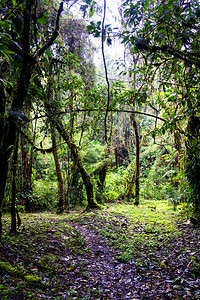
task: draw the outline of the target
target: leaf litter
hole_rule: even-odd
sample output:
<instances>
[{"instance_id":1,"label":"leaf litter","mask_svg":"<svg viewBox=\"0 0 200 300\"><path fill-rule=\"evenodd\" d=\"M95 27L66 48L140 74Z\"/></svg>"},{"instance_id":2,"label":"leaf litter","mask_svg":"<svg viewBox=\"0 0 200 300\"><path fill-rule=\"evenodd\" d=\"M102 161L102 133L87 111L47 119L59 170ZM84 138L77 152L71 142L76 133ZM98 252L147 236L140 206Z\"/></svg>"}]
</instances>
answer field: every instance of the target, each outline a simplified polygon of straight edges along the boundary
<instances>
[{"instance_id":1,"label":"leaf litter","mask_svg":"<svg viewBox=\"0 0 200 300\"><path fill-rule=\"evenodd\" d=\"M163 299L200 299L200 247L199 228L195 228L178 218L173 227L164 226L158 222L152 224L141 219L135 220L123 213L118 213L108 209L83 214L73 213L68 215L58 216L54 214L28 214L22 216L24 225L17 235L8 235L9 217L4 217L4 226L5 230L2 243L0 247L0 261L11 265L12 269L0 267L0 299L88 299L95 300L102 299L106 300L111 299L148 299L152 300ZM13 272L14 267L17 272Z\"/></svg>"}]
</instances>

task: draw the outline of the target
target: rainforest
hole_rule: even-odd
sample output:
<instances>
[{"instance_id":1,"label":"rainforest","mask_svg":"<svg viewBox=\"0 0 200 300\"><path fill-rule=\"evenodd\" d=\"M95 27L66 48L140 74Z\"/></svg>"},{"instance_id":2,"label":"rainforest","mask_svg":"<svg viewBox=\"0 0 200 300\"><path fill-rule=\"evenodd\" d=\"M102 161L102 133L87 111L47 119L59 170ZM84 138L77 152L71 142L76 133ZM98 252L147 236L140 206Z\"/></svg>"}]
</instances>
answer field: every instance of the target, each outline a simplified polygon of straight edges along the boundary
<instances>
[{"instance_id":1,"label":"rainforest","mask_svg":"<svg viewBox=\"0 0 200 300\"><path fill-rule=\"evenodd\" d=\"M140 0L97 1L89 0L62 1L30 0L3 0L0 4L0 299L7 299L153 299L200 299L200 255L199 251L200 193L200 5L198 0L168 0L164 1Z\"/></svg>"}]
</instances>

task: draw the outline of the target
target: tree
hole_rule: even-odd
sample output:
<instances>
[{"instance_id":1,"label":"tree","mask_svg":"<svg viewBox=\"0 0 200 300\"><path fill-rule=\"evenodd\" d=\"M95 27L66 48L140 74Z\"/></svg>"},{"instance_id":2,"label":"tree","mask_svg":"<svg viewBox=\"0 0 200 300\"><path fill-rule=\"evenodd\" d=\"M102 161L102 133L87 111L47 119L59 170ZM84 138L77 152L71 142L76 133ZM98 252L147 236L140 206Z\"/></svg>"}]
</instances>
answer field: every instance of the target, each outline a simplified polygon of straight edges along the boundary
<instances>
[{"instance_id":1,"label":"tree","mask_svg":"<svg viewBox=\"0 0 200 300\"><path fill-rule=\"evenodd\" d=\"M18 128L17 122L18 120L23 121L24 117L23 108L27 95L32 75L39 70L40 59L48 48L53 44L58 35L60 16L63 10L63 2L61 2L58 11L54 29L50 38L41 45L36 44L38 49L35 49L36 45L34 39L34 35L33 28L36 21L33 17L32 11L37 11L37 1L31 0L26 0L25 2L21 1L20 5L13 1L11 8L10 3L6 1L1 4L1 9L7 12L1 19L2 34L0 40L3 56L1 59L1 65L9 63L14 68L14 62L8 54L16 55L19 60L18 68L19 72L14 80L14 84L9 94L10 104L9 102L10 107L6 112L5 102L1 98L1 110L0 112L1 124L0 133L1 131L0 142L0 162L1 168L0 175L1 179L0 184L0 240L1 238L2 230L1 219L2 205L8 172L9 164L9 160L16 140ZM4 99L6 81L1 78L1 94ZM13 10L18 12L18 18L13 20L12 13ZM10 26L7 26L7 21L10 16ZM16 20L18 22L19 27L17 28ZM1 76L7 74L1 74ZM3 81L4 87L2 84Z\"/></svg>"},{"instance_id":2,"label":"tree","mask_svg":"<svg viewBox=\"0 0 200 300\"><path fill-rule=\"evenodd\" d=\"M57 177L58 191L58 205L57 212L59 213L63 213L64 209L65 201L65 189L64 182L63 178L60 164L58 156L57 146L56 137L56 132L54 127L54 123L50 117L49 120L51 134L52 146L52 151L54 159ZM46 95L47 93L47 100L45 100L49 103L52 103L53 91L53 86L52 75L50 74L48 81Z\"/></svg>"},{"instance_id":3,"label":"tree","mask_svg":"<svg viewBox=\"0 0 200 300\"><path fill-rule=\"evenodd\" d=\"M199 61L200 55L199 48L200 26L200 6L199 1L170 0L158 2L152 1L138 1L134 3L129 0L123 2L124 9L123 20L126 30L123 34L123 42L129 45L133 57L139 54L143 63L140 68L140 72L137 76L142 86L141 90L152 92L152 84L159 93L164 91L165 95L164 102L157 103L159 109L164 108L164 116L167 120L160 130L163 134L167 130L175 129L185 136L186 144L186 158L185 173L188 179L190 186L191 197L195 212L200 219L199 209L200 205L199 190L200 185L199 178L200 151L199 144L199 119L200 107L198 98L200 93L199 83L200 83L199 69L200 65Z\"/></svg>"}]
</instances>

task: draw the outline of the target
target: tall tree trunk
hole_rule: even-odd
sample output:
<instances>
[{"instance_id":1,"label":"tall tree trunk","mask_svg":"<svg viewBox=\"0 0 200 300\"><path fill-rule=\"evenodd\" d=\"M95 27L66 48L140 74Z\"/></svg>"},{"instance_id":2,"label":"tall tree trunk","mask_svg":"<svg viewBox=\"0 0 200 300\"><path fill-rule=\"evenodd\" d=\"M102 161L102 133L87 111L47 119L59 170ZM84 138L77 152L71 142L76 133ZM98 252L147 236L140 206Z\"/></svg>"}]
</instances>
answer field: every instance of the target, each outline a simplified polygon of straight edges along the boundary
<instances>
[{"instance_id":1,"label":"tall tree trunk","mask_svg":"<svg viewBox=\"0 0 200 300\"><path fill-rule=\"evenodd\" d=\"M56 117L52 118L50 117L51 111L49 104L53 102L53 76L51 71L50 70L49 78L47 86L47 99L45 102L45 106L47 110L51 131L52 149L55 165L57 178L58 190L58 202L57 213L63 213L64 211L65 197L65 190L63 178L59 160L58 155L56 137L55 127ZM50 63L52 66L51 62Z\"/></svg>"},{"instance_id":2,"label":"tall tree trunk","mask_svg":"<svg viewBox=\"0 0 200 300\"><path fill-rule=\"evenodd\" d=\"M24 206L25 204L25 211L27 212L31 212L32 210L31 199L30 195L32 194L32 186L31 182L32 172L32 163L33 147L31 147L31 153L29 154L30 145L28 140L26 140L24 135L22 133L21 138L21 172L22 176L21 181L21 189L20 187L21 193L21 201Z\"/></svg>"},{"instance_id":3,"label":"tall tree trunk","mask_svg":"<svg viewBox=\"0 0 200 300\"><path fill-rule=\"evenodd\" d=\"M5 188L8 174L9 160L13 149L13 145L15 145L17 133L17 124L16 120L18 117L12 112L19 111L22 107L26 97L32 71L31 70L31 66L26 56L23 57L22 68L21 73L17 84L13 91L12 95L12 99L11 112L7 119L4 127L3 128L0 144L1 144L0 155L0 167L1 165L0 174L0 179L1 177L0 184L0 239L1 241L2 227L1 220L2 204L4 196ZM22 41L22 49L27 53L29 53L29 39L30 23L31 9L31 5L27 4L27 6L24 12L23 20Z\"/></svg>"},{"instance_id":4,"label":"tall tree trunk","mask_svg":"<svg viewBox=\"0 0 200 300\"><path fill-rule=\"evenodd\" d=\"M33 0L25 0L25 7L23 10L23 23L21 35L21 47L22 51L21 53L23 57L21 72L17 83L13 90L11 97L12 97L12 103L9 116L5 122L1 131L0 142L0 179L1 177L0 184L0 240L1 242L2 228L1 216L2 214L2 206L7 178L8 174L8 169L9 159L16 141L17 129L16 119L20 118L15 114L16 111L20 111L22 108L26 98L30 82L30 79L37 62L36 58L30 55L30 31L31 19L32 7L35 1ZM46 43L45 45L38 50L37 56L41 56L54 42L58 35L59 29L59 22L60 16L63 10L63 2L61 2L58 12L54 31L50 39ZM3 114L0 117L3 118Z\"/></svg>"},{"instance_id":5,"label":"tall tree trunk","mask_svg":"<svg viewBox=\"0 0 200 300\"><path fill-rule=\"evenodd\" d=\"M58 187L58 204L57 213L63 213L64 209L65 199L65 188L62 174L60 164L58 157L57 145L56 140L56 133L54 128L51 124L51 131L52 147L52 151L53 153L56 170Z\"/></svg>"},{"instance_id":6,"label":"tall tree trunk","mask_svg":"<svg viewBox=\"0 0 200 300\"><path fill-rule=\"evenodd\" d=\"M64 129L61 123L62 122L57 122L56 126L58 131L66 142L67 142L68 146L71 151L72 158L74 162L74 163L78 168L82 178L86 191L88 204L87 207L88 209L97 208L99 207L97 203L94 201L93 184L91 178L91 177L85 168L81 159L78 149L76 145L73 141L71 141L67 133Z\"/></svg>"},{"instance_id":7,"label":"tall tree trunk","mask_svg":"<svg viewBox=\"0 0 200 300\"><path fill-rule=\"evenodd\" d=\"M199 181L200 175L200 150L199 146L200 140L200 117L198 116L194 116L194 115L189 118L187 128L187 133L186 154L186 161L185 170L187 178L189 183L190 189L192 191L188 201L192 202L194 210L194 215L197 219L200 224L200 179Z\"/></svg>"},{"instance_id":8,"label":"tall tree trunk","mask_svg":"<svg viewBox=\"0 0 200 300\"><path fill-rule=\"evenodd\" d=\"M14 152L13 154L12 165L12 193L11 210L11 228L10 232L15 233L16 233L17 229L16 222L16 186L16 176L17 170L18 152L19 135L19 131L17 134L17 135Z\"/></svg>"},{"instance_id":9,"label":"tall tree trunk","mask_svg":"<svg viewBox=\"0 0 200 300\"><path fill-rule=\"evenodd\" d=\"M136 157L136 164L135 181L135 200L134 204L137 206L139 205L140 191L140 181L139 183L140 175L140 141L138 129L137 123L134 116L132 116L131 121L132 119L132 123L135 133L135 143L136 149L135 153Z\"/></svg>"},{"instance_id":10,"label":"tall tree trunk","mask_svg":"<svg viewBox=\"0 0 200 300\"><path fill-rule=\"evenodd\" d=\"M134 129L135 133L135 148L136 146L135 154L136 158L135 160L135 164L132 168L133 174L130 182L128 182L128 186L127 186L125 198L128 200L129 200L132 198L136 199L135 200L134 204L137 206L139 205L140 197L140 181L139 183L140 175L140 150L144 141L145 135L143 137L140 144L140 139L138 129L138 127L134 116L132 115L131 117L132 125ZM135 194L133 194L133 189L135 183Z\"/></svg>"}]
</instances>

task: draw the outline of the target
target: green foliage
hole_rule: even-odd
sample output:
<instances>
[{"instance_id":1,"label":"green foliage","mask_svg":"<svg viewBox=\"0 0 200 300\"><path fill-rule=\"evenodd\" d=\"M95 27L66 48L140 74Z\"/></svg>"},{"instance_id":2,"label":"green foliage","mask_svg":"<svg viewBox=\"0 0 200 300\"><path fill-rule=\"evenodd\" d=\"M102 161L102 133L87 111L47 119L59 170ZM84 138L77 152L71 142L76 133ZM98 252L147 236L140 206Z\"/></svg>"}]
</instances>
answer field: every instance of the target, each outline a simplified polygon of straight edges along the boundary
<instances>
[{"instance_id":1,"label":"green foliage","mask_svg":"<svg viewBox=\"0 0 200 300\"><path fill-rule=\"evenodd\" d=\"M89 17L91 18L94 14L95 12L95 8L97 4L97 2L92 0L86 0L82 1L86 4L81 5L80 8L80 9L83 13L83 17L85 17L88 10L89 13Z\"/></svg>"},{"instance_id":2,"label":"green foliage","mask_svg":"<svg viewBox=\"0 0 200 300\"><path fill-rule=\"evenodd\" d=\"M56 209L57 201L57 182L55 181L44 181L43 179L39 179L41 180L34 181L34 193L31 203L34 209L34 211L48 211L54 209Z\"/></svg>"},{"instance_id":3,"label":"green foliage","mask_svg":"<svg viewBox=\"0 0 200 300\"><path fill-rule=\"evenodd\" d=\"M102 31L102 29L101 24L102 26L101 21L99 21L96 23L93 21L89 23L91 24L87 26L87 29L90 34L94 34L92 35L96 38L101 36L102 33L103 35L103 41L105 42L107 39L107 44L109 47L112 43L109 33L112 31L111 26L110 24L105 25L105 29L104 27Z\"/></svg>"},{"instance_id":4,"label":"green foliage","mask_svg":"<svg viewBox=\"0 0 200 300\"><path fill-rule=\"evenodd\" d=\"M106 178L106 182L104 191L105 197L109 202L114 202L119 196L124 194L125 189L124 182L125 181L124 178L127 173L127 171L122 167L115 171L111 171L107 174Z\"/></svg>"},{"instance_id":5,"label":"green foliage","mask_svg":"<svg viewBox=\"0 0 200 300\"><path fill-rule=\"evenodd\" d=\"M83 148L81 152L81 157L82 155L83 160L87 167L90 174L92 174L98 167L102 162L104 160L105 154L105 150L106 150L105 146L96 141L87 142L87 138L85 141L86 145Z\"/></svg>"},{"instance_id":6,"label":"green foliage","mask_svg":"<svg viewBox=\"0 0 200 300\"><path fill-rule=\"evenodd\" d=\"M126 0L123 4L123 24L125 29L121 36L124 44L129 46L133 57L133 65L129 69L131 88L121 81L110 82L110 101L109 114L113 121L113 132L121 131L118 139L124 142L125 137L124 128L126 124L130 158L134 161L134 135L128 121L129 115L124 117L125 121L121 128L120 120L121 116L120 109L130 112L132 109L149 111L162 116L162 124L159 119L154 123L144 117L138 117L139 126L141 136L151 131L153 138L161 142L160 135L165 139L165 153L162 148L151 144L150 138L141 150L141 193L143 197L155 199L167 199L176 206L181 200L183 195L189 196L189 202L196 203L199 190L199 139L194 137L194 132L185 135L188 118L192 115L199 116L199 89L198 63L195 54L198 58L200 9L198 1L194 1L193 6L180 1L167 1L163 2ZM29 138L37 145L45 142L50 148L49 135L49 121L45 114L45 104L48 76L53 72L52 87L52 100L53 112L51 117L54 122L58 115L70 137L80 146L81 157L89 173L93 178L95 192L98 199L98 177L94 172L104 164L105 151L104 140L104 125L105 109L107 105L107 87L99 84L99 79L95 77L94 66L92 62L92 52L87 44L88 32L99 38L103 33L103 40L111 45L111 25L106 25L102 32L102 21L91 21L87 28L84 21L76 21L66 17L60 29L60 35L53 47L45 50L44 54L40 59L34 54L37 60L37 67L32 75L27 98L24 108L29 117L31 126L27 130ZM10 8L5 0L0 4L1 14L6 10L6 17L0 20L0 28L2 32L0 42L1 67L2 73L0 80L3 84L6 102L5 107L9 107L11 98L15 91L11 91L18 80L23 60L21 50L21 34L23 26L22 18L25 2L12 1ZM44 156L38 153L29 159L34 161L31 179L34 187L20 191L23 199L30 199L35 210L51 210L56 208L57 202L57 191L56 174L53 161L48 154ZM37 10L36 15L32 16L32 25L30 29L31 51L41 48L51 36L54 29L56 17L51 3L44 1L36 8L32 2L32 11ZM69 205L86 204L86 194L81 177L72 162L72 157L65 155L68 147L59 145L59 154L62 159L62 172L66 179L66 189L69 189ZM116 170L110 167L115 158L111 155L109 159L105 187L102 191L103 197L113 202L120 196L124 194L125 186L125 180L131 176L133 171L130 166L126 171L123 167ZM187 159L185 174L178 174L177 154L179 150L167 144L173 144L169 137L168 133L176 129L182 134L182 144L184 138L188 140ZM85 0L81 8L85 16L87 12L90 18L94 15L97 4L94 0ZM5 113L19 121L27 121L23 111L7 108ZM9 205L9 195L5 202L6 210ZM10 182L7 183L7 191L11 190ZM185 177L187 175L187 183L183 188ZM21 181L22 186L28 182ZM25 147L19 151L25 151ZM19 203L22 207L25 203Z\"/></svg>"},{"instance_id":7,"label":"green foliage","mask_svg":"<svg viewBox=\"0 0 200 300\"><path fill-rule=\"evenodd\" d=\"M144 198L149 199L147 198L154 199L168 199L173 202L177 204L179 203L180 197L177 179L176 178L178 171L176 164L176 154L177 156L176 150L166 145L162 150L159 146L155 145L144 148L144 152L142 152L141 157L142 172L141 175L141 193Z\"/></svg>"},{"instance_id":8,"label":"green foliage","mask_svg":"<svg viewBox=\"0 0 200 300\"><path fill-rule=\"evenodd\" d=\"M143 82L140 91L149 92L151 93L152 85L155 87L154 92L147 101L150 101L152 107L158 108L158 112L161 113L165 120L162 126L155 126L154 139L157 134L164 135L170 131L176 130L183 135L186 141L187 153L185 170L190 188L190 200L194 205L196 213L199 214L199 180L199 147L193 147L192 144L199 144L198 134L194 126L190 126L191 120L195 120L197 129L199 125L199 91L199 63L198 59L199 55L199 34L200 8L199 1L188 2L171 0L163 2L147 1L138 1L134 3L129 0L123 2L123 22L125 29L122 35L123 43L128 44L133 55L139 54L144 63L136 68L137 61L129 74L134 74L136 79L139 83ZM173 194L177 203L179 197L178 192L172 193L170 183L167 182L169 194ZM168 176L173 173L173 168L172 171L168 170L165 174L156 171L157 176ZM191 129L187 134L187 126ZM178 150L181 151L181 145Z\"/></svg>"}]
</instances>

